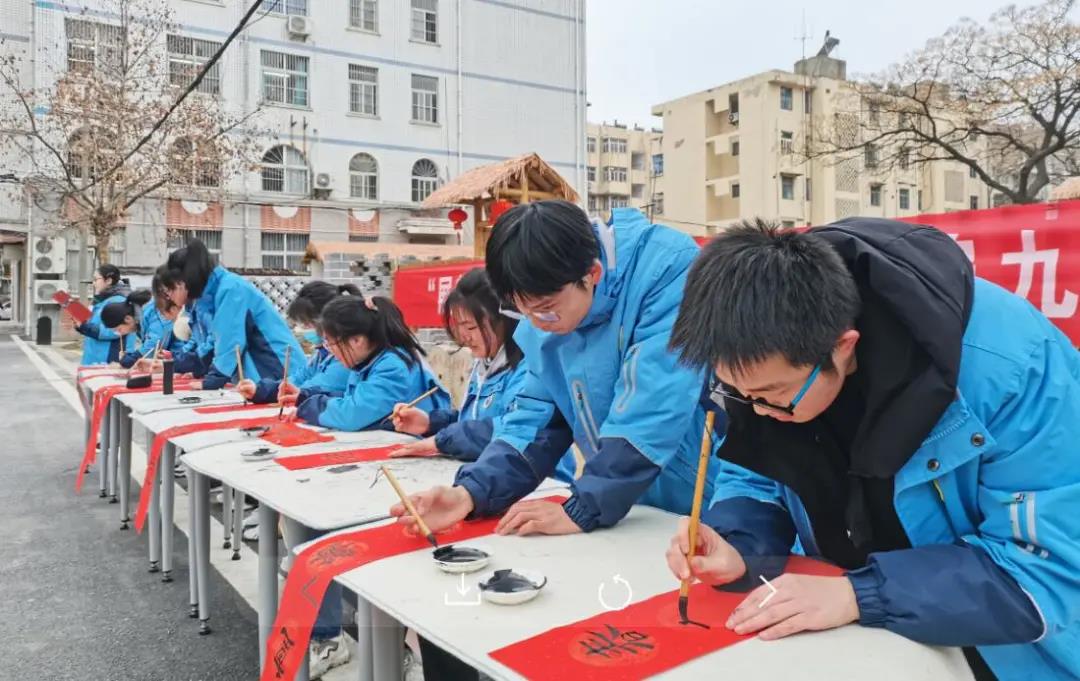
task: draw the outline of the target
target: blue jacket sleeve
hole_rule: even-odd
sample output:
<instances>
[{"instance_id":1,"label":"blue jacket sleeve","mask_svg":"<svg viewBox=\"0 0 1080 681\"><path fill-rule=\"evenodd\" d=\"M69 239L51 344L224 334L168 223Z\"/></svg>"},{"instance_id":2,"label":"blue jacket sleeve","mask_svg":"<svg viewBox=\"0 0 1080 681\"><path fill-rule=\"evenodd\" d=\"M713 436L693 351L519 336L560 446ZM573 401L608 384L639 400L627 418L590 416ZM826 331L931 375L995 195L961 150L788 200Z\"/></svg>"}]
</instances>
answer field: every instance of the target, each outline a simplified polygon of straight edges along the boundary
<instances>
[{"instance_id":1,"label":"blue jacket sleeve","mask_svg":"<svg viewBox=\"0 0 1080 681\"><path fill-rule=\"evenodd\" d=\"M969 646L1008 644L1034 641L1042 635L1044 625L1041 615L1023 589L981 549L962 543L950 545L932 545L911 549L872 554L868 566L848 573L854 589L860 612L860 623L866 626L882 627L916 641L934 645Z\"/></svg>"},{"instance_id":2,"label":"blue jacket sleeve","mask_svg":"<svg viewBox=\"0 0 1080 681\"><path fill-rule=\"evenodd\" d=\"M701 521L716 531L741 554L747 569L746 574L734 583L724 586L725 590L741 591L758 586L761 575L770 580L782 573L795 538L795 529L788 510L779 504L747 496L737 496L718 501L702 514ZM718 478L726 473L721 471Z\"/></svg>"},{"instance_id":3,"label":"blue jacket sleeve","mask_svg":"<svg viewBox=\"0 0 1080 681\"><path fill-rule=\"evenodd\" d=\"M280 380L268 379L261 379L256 385L256 391L251 401L256 404L268 404L276 401L280 384Z\"/></svg>"},{"instance_id":4,"label":"blue jacket sleeve","mask_svg":"<svg viewBox=\"0 0 1080 681\"><path fill-rule=\"evenodd\" d=\"M448 409L436 409L428 413L429 421L428 431L423 435L428 436L437 434L452 424L454 424L460 419L460 414L458 410Z\"/></svg>"},{"instance_id":5,"label":"blue jacket sleeve","mask_svg":"<svg viewBox=\"0 0 1080 681\"><path fill-rule=\"evenodd\" d=\"M383 361L373 368L365 379L351 382L344 395L337 397L324 393L301 392L302 401L298 402L297 415L306 422L343 431L358 431L379 425L379 421L392 411L396 403L406 400L411 396L404 392L404 387L410 384L410 370L403 360Z\"/></svg>"},{"instance_id":6,"label":"blue jacket sleeve","mask_svg":"<svg viewBox=\"0 0 1080 681\"><path fill-rule=\"evenodd\" d=\"M119 360L119 364L124 368L130 368L140 359L141 355L137 352L124 354Z\"/></svg>"},{"instance_id":7,"label":"blue jacket sleeve","mask_svg":"<svg viewBox=\"0 0 1080 681\"><path fill-rule=\"evenodd\" d=\"M694 247L681 254L673 254L669 265L654 272L641 306L623 358L611 408L599 430L599 451L587 460L582 476L574 483L574 494L565 504L568 515L585 531L615 525L649 487L665 466L679 454L692 414L697 410L704 373L684 367L668 346L689 266L698 249ZM663 385L663 398L659 399L652 387Z\"/></svg>"},{"instance_id":8,"label":"blue jacket sleeve","mask_svg":"<svg viewBox=\"0 0 1080 681\"><path fill-rule=\"evenodd\" d=\"M547 477L553 473L558 462L573 441L571 428L540 382L530 371L527 379L505 418L501 428L495 430L492 440L477 460L459 469L455 483L465 488L473 499L475 516L496 515L533 491Z\"/></svg>"},{"instance_id":9,"label":"blue jacket sleeve","mask_svg":"<svg viewBox=\"0 0 1080 681\"><path fill-rule=\"evenodd\" d=\"M79 333L90 338L98 340L108 340L101 332L106 329L92 318L74 328ZM112 339L117 337L114 333Z\"/></svg>"},{"instance_id":10,"label":"blue jacket sleeve","mask_svg":"<svg viewBox=\"0 0 1080 681\"><path fill-rule=\"evenodd\" d=\"M440 453L462 461L475 461L491 441L494 428L494 423L492 419L471 419L452 423L448 426L439 430L435 435L435 444Z\"/></svg>"}]
</instances>

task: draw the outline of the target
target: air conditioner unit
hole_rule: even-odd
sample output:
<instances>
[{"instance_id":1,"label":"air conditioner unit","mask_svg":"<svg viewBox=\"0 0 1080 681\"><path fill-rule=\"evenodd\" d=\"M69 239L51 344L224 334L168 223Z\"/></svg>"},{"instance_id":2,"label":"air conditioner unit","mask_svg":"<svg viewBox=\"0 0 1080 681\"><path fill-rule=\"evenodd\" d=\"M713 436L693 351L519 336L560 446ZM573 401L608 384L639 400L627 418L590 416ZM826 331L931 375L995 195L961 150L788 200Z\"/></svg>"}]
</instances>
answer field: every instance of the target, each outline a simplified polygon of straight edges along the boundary
<instances>
[{"instance_id":1,"label":"air conditioner unit","mask_svg":"<svg viewBox=\"0 0 1080 681\"><path fill-rule=\"evenodd\" d=\"M729 122L733 125L739 125L739 112L730 112L728 118Z\"/></svg>"},{"instance_id":2,"label":"air conditioner unit","mask_svg":"<svg viewBox=\"0 0 1080 681\"><path fill-rule=\"evenodd\" d=\"M331 177L329 173L319 173L315 175L315 185L317 188L326 189L330 188L331 184Z\"/></svg>"},{"instance_id":3,"label":"air conditioner unit","mask_svg":"<svg viewBox=\"0 0 1080 681\"><path fill-rule=\"evenodd\" d=\"M311 31L311 22L309 18L305 16L295 15L289 15L286 21L286 28L288 33L291 37L304 39L310 35Z\"/></svg>"},{"instance_id":4,"label":"air conditioner unit","mask_svg":"<svg viewBox=\"0 0 1080 681\"><path fill-rule=\"evenodd\" d=\"M53 295L60 291L68 291L68 282L61 280L37 280L34 284L34 303L40 305L54 305L58 304L53 300Z\"/></svg>"},{"instance_id":5,"label":"air conditioner unit","mask_svg":"<svg viewBox=\"0 0 1080 681\"><path fill-rule=\"evenodd\" d=\"M66 270L66 240L60 237L35 237L32 249L32 270L34 274L64 274Z\"/></svg>"}]
</instances>

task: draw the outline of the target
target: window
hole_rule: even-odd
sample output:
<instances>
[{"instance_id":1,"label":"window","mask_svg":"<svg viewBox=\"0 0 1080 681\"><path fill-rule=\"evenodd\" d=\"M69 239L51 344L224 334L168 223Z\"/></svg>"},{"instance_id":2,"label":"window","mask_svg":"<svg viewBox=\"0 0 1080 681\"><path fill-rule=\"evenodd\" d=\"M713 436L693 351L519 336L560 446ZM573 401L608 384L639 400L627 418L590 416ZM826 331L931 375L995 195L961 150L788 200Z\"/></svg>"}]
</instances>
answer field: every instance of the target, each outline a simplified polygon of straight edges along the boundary
<instances>
[{"instance_id":1,"label":"window","mask_svg":"<svg viewBox=\"0 0 1080 681\"><path fill-rule=\"evenodd\" d=\"M979 199L977 195L971 195L969 198L969 208L972 210L979 210Z\"/></svg>"},{"instance_id":2,"label":"window","mask_svg":"<svg viewBox=\"0 0 1080 681\"><path fill-rule=\"evenodd\" d=\"M731 198L739 198L741 194L741 187L739 183L732 183L730 187Z\"/></svg>"},{"instance_id":3,"label":"window","mask_svg":"<svg viewBox=\"0 0 1080 681\"><path fill-rule=\"evenodd\" d=\"M372 32L378 31L378 0L350 0L349 7L349 23L350 27Z\"/></svg>"},{"instance_id":4,"label":"window","mask_svg":"<svg viewBox=\"0 0 1080 681\"><path fill-rule=\"evenodd\" d=\"M808 114L812 113L812 90L806 89L808 90L804 90L804 112Z\"/></svg>"},{"instance_id":5,"label":"window","mask_svg":"<svg viewBox=\"0 0 1080 681\"><path fill-rule=\"evenodd\" d=\"M780 87L780 107L782 110L791 111L793 110L793 92L791 87Z\"/></svg>"},{"instance_id":6,"label":"window","mask_svg":"<svg viewBox=\"0 0 1080 681\"><path fill-rule=\"evenodd\" d=\"M881 203L882 185L878 184L872 184L870 187L870 205L876 207L880 207Z\"/></svg>"},{"instance_id":7,"label":"window","mask_svg":"<svg viewBox=\"0 0 1080 681\"><path fill-rule=\"evenodd\" d=\"M436 165L431 161L427 159L420 159L413 165L412 172L412 201L416 203L420 203L430 195L437 188L438 182L438 170Z\"/></svg>"},{"instance_id":8,"label":"window","mask_svg":"<svg viewBox=\"0 0 1080 681\"><path fill-rule=\"evenodd\" d=\"M350 96L350 112L370 116L378 116L378 68L349 64Z\"/></svg>"},{"instance_id":9,"label":"window","mask_svg":"<svg viewBox=\"0 0 1080 681\"><path fill-rule=\"evenodd\" d=\"M917 190L917 209L920 211L924 210L923 205L924 207L923 198L923 190Z\"/></svg>"},{"instance_id":10,"label":"window","mask_svg":"<svg viewBox=\"0 0 1080 681\"><path fill-rule=\"evenodd\" d=\"M354 198L373 200L378 200L378 166L375 158L366 153L358 153L352 157L349 164L350 178L350 196Z\"/></svg>"},{"instance_id":11,"label":"window","mask_svg":"<svg viewBox=\"0 0 1080 681\"><path fill-rule=\"evenodd\" d=\"M263 191L270 192L294 194L307 194L309 190L309 173L306 160L303 154L292 146L280 145L274 147L267 151L262 160L261 178Z\"/></svg>"},{"instance_id":12,"label":"window","mask_svg":"<svg viewBox=\"0 0 1080 681\"><path fill-rule=\"evenodd\" d=\"M738 123L739 105L739 98L738 93L729 94L729 116L733 123Z\"/></svg>"},{"instance_id":13,"label":"window","mask_svg":"<svg viewBox=\"0 0 1080 681\"><path fill-rule=\"evenodd\" d=\"M262 8L266 13L308 16L308 0L262 0Z\"/></svg>"},{"instance_id":14,"label":"window","mask_svg":"<svg viewBox=\"0 0 1080 681\"><path fill-rule=\"evenodd\" d=\"M739 139L735 138L731 140L731 155L736 157L740 155L740 143Z\"/></svg>"},{"instance_id":15,"label":"window","mask_svg":"<svg viewBox=\"0 0 1080 681\"><path fill-rule=\"evenodd\" d=\"M781 223L781 227L784 229L793 229L795 226L795 222L791 220L783 220Z\"/></svg>"},{"instance_id":16,"label":"window","mask_svg":"<svg viewBox=\"0 0 1080 681\"><path fill-rule=\"evenodd\" d=\"M264 232L261 235L262 257L262 267L267 268L285 269L293 271L307 271L302 262L309 240L309 233L299 233Z\"/></svg>"},{"instance_id":17,"label":"window","mask_svg":"<svg viewBox=\"0 0 1080 681\"><path fill-rule=\"evenodd\" d=\"M102 153L98 138L101 135L95 135L87 129L74 133L68 143L67 156L67 171L73 179L82 180L89 180L96 177L101 171L102 161L101 157Z\"/></svg>"},{"instance_id":18,"label":"window","mask_svg":"<svg viewBox=\"0 0 1080 681\"><path fill-rule=\"evenodd\" d=\"M631 184L631 197L637 199L643 198L644 193L644 184Z\"/></svg>"},{"instance_id":19,"label":"window","mask_svg":"<svg viewBox=\"0 0 1080 681\"><path fill-rule=\"evenodd\" d=\"M168 71L170 85L180 88L185 88L191 84L199 72L220 47L222 43L185 37L177 35L167 35ZM221 61L211 67L195 91L201 93L215 95L221 95Z\"/></svg>"},{"instance_id":20,"label":"window","mask_svg":"<svg viewBox=\"0 0 1080 681\"><path fill-rule=\"evenodd\" d=\"M627 171L625 167L609 166L604 166L604 177L606 182L627 182Z\"/></svg>"},{"instance_id":21,"label":"window","mask_svg":"<svg viewBox=\"0 0 1080 681\"><path fill-rule=\"evenodd\" d=\"M595 196L590 195L588 198L588 211L591 213L595 213L597 209L597 201Z\"/></svg>"},{"instance_id":22,"label":"window","mask_svg":"<svg viewBox=\"0 0 1080 681\"><path fill-rule=\"evenodd\" d=\"M411 28L411 39L432 44L437 43L437 0L411 0L412 11Z\"/></svg>"},{"instance_id":23,"label":"window","mask_svg":"<svg viewBox=\"0 0 1080 681\"><path fill-rule=\"evenodd\" d=\"M664 194L661 192L653 194L653 199L652 201L654 213L660 215L664 215Z\"/></svg>"},{"instance_id":24,"label":"window","mask_svg":"<svg viewBox=\"0 0 1080 681\"><path fill-rule=\"evenodd\" d=\"M789 175L781 175L781 198L784 200L795 200L795 195L794 189L795 183L795 176Z\"/></svg>"},{"instance_id":25,"label":"window","mask_svg":"<svg viewBox=\"0 0 1080 681\"><path fill-rule=\"evenodd\" d=\"M596 179L596 166L587 166L587 178L589 182L594 182Z\"/></svg>"},{"instance_id":26,"label":"window","mask_svg":"<svg viewBox=\"0 0 1080 681\"><path fill-rule=\"evenodd\" d=\"M901 188L898 192L899 209L905 211L910 209L910 190L906 188Z\"/></svg>"},{"instance_id":27,"label":"window","mask_svg":"<svg viewBox=\"0 0 1080 681\"><path fill-rule=\"evenodd\" d=\"M781 154L785 155L789 155L793 153L794 149L793 132L789 131L781 131Z\"/></svg>"},{"instance_id":28,"label":"window","mask_svg":"<svg viewBox=\"0 0 1080 681\"><path fill-rule=\"evenodd\" d=\"M812 184L810 178L805 178L805 197L807 201L811 200L812 196Z\"/></svg>"},{"instance_id":29,"label":"window","mask_svg":"<svg viewBox=\"0 0 1080 681\"><path fill-rule=\"evenodd\" d=\"M878 150L875 144L867 144L864 149L864 164L866 169L876 169L878 166Z\"/></svg>"},{"instance_id":30,"label":"window","mask_svg":"<svg viewBox=\"0 0 1080 681\"><path fill-rule=\"evenodd\" d=\"M219 159L219 151L212 143L206 142L196 145L188 138L178 138L171 148L169 161L172 172L170 179L172 183L177 185L209 188L220 186L222 181Z\"/></svg>"},{"instance_id":31,"label":"window","mask_svg":"<svg viewBox=\"0 0 1080 681\"><path fill-rule=\"evenodd\" d=\"M877 102L869 102L868 107L868 117L869 121L872 126L878 126L880 123L880 104Z\"/></svg>"},{"instance_id":32,"label":"window","mask_svg":"<svg viewBox=\"0 0 1080 681\"><path fill-rule=\"evenodd\" d=\"M173 250L187 246L192 240L197 239L203 242L211 254L220 255L222 247L222 230L175 229L171 228L167 232L167 249Z\"/></svg>"},{"instance_id":33,"label":"window","mask_svg":"<svg viewBox=\"0 0 1080 681\"><path fill-rule=\"evenodd\" d=\"M901 148L898 154L898 166L900 170L908 170L910 166L910 156L909 152L907 148Z\"/></svg>"},{"instance_id":34,"label":"window","mask_svg":"<svg viewBox=\"0 0 1080 681\"><path fill-rule=\"evenodd\" d=\"M308 82L309 58L278 52L263 50L261 54L262 76L262 89L264 102L300 106L308 106L309 102Z\"/></svg>"},{"instance_id":35,"label":"window","mask_svg":"<svg viewBox=\"0 0 1080 681\"><path fill-rule=\"evenodd\" d=\"M969 167L969 178L976 179L977 179L978 175L975 167Z\"/></svg>"},{"instance_id":36,"label":"window","mask_svg":"<svg viewBox=\"0 0 1080 681\"><path fill-rule=\"evenodd\" d=\"M596 153L596 138L591 136L587 138L587 151L590 153Z\"/></svg>"},{"instance_id":37,"label":"window","mask_svg":"<svg viewBox=\"0 0 1080 681\"><path fill-rule=\"evenodd\" d=\"M653 176L662 176L664 173L664 158L662 154L654 154L652 158Z\"/></svg>"},{"instance_id":38,"label":"window","mask_svg":"<svg viewBox=\"0 0 1080 681\"><path fill-rule=\"evenodd\" d=\"M438 113L438 78L413 74L412 79L412 121L434 124L438 124L439 120Z\"/></svg>"},{"instance_id":39,"label":"window","mask_svg":"<svg viewBox=\"0 0 1080 681\"><path fill-rule=\"evenodd\" d=\"M609 202L607 196L595 196L596 202L596 210L600 212L606 212L609 207Z\"/></svg>"},{"instance_id":40,"label":"window","mask_svg":"<svg viewBox=\"0 0 1080 681\"><path fill-rule=\"evenodd\" d=\"M644 170L644 154L635 152L631 154L631 168L634 170Z\"/></svg>"},{"instance_id":41,"label":"window","mask_svg":"<svg viewBox=\"0 0 1080 681\"><path fill-rule=\"evenodd\" d=\"M118 71L121 65L124 41L122 27L78 19L67 18L64 23L67 40L67 67L69 71L87 73L94 71Z\"/></svg>"},{"instance_id":42,"label":"window","mask_svg":"<svg viewBox=\"0 0 1080 681\"><path fill-rule=\"evenodd\" d=\"M617 153L621 154L627 152L627 140L619 138L604 137L602 141L602 151L605 153Z\"/></svg>"},{"instance_id":43,"label":"window","mask_svg":"<svg viewBox=\"0 0 1080 681\"><path fill-rule=\"evenodd\" d=\"M628 206L628 201L626 197L617 196L613 196L611 199L611 209L624 208Z\"/></svg>"}]
</instances>

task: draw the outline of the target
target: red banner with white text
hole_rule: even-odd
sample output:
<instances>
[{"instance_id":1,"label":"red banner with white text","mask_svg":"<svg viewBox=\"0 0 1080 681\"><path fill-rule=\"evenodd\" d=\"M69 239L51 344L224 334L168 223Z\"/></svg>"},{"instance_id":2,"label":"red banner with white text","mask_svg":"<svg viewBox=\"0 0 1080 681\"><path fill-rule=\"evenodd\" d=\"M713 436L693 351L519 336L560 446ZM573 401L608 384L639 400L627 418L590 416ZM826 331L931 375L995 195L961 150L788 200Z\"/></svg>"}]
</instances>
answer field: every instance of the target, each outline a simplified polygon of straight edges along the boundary
<instances>
[{"instance_id":1,"label":"red banner with white text","mask_svg":"<svg viewBox=\"0 0 1080 681\"><path fill-rule=\"evenodd\" d=\"M457 261L453 264L399 268L394 275L393 288L394 301L402 311L406 324L412 328L443 327L442 309L446 298L464 274L476 267L484 267L483 260Z\"/></svg>"}]
</instances>

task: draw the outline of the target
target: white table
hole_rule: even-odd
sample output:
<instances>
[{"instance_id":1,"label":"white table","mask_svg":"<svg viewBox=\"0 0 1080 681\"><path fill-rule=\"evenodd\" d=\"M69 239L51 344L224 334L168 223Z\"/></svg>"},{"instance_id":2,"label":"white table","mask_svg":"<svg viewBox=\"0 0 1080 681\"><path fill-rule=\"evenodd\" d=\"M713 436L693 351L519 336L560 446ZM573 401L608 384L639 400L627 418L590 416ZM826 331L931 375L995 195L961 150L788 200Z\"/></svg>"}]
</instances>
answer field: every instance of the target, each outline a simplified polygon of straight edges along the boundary
<instances>
[{"instance_id":1,"label":"white table","mask_svg":"<svg viewBox=\"0 0 1080 681\"><path fill-rule=\"evenodd\" d=\"M292 471L270 460L253 462L242 458L241 453L266 443L256 440L250 443L231 443L200 449L185 455L183 461L188 466L195 504L195 526L199 617L204 623L209 617L207 602L209 563L209 518L206 479L212 477L259 501L258 578L258 604L260 665L264 662L266 640L277 612L278 592L278 558L277 527L279 515L313 530L326 531L385 519L390 506L399 500L385 479L372 486L379 465L387 465L406 489L419 490L436 485L451 483L461 463L441 458L406 459L352 464ZM278 449L281 456L298 456L303 454L382 446L412 441L408 436L386 431L369 431L353 433L330 431L336 442ZM298 679L305 679L307 667L304 663Z\"/></svg>"},{"instance_id":2,"label":"white table","mask_svg":"<svg viewBox=\"0 0 1080 681\"><path fill-rule=\"evenodd\" d=\"M621 607L630 593L634 603L679 587L666 566L664 555L677 521L675 515L639 505L615 528L583 534L554 537L491 536L476 540L492 548L494 559L487 569L533 567L548 577L548 585L537 599L521 606L473 605L480 595L476 585L482 572L464 578L468 591L460 594L461 578L438 572L427 549L373 562L337 577L340 583L371 604L377 639L372 655L381 672L376 679L389 678L400 669L400 638L395 623L410 627L440 647L496 679L522 679L520 675L491 658L488 653L559 626L570 624L603 612L600 595L610 607ZM886 631L851 625L836 630L796 636L772 642L750 639L682 665L653 678L693 680L722 677L733 679L873 679L877 681L940 681L972 679L960 649L927 647Z\"/></svg>"}]
</instances>

